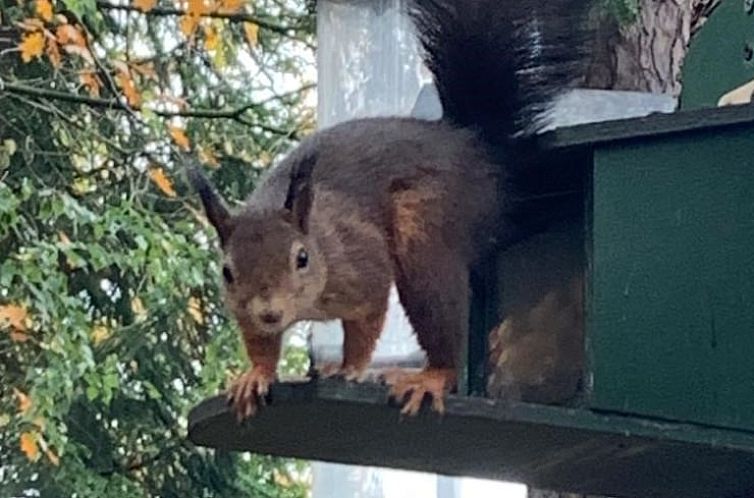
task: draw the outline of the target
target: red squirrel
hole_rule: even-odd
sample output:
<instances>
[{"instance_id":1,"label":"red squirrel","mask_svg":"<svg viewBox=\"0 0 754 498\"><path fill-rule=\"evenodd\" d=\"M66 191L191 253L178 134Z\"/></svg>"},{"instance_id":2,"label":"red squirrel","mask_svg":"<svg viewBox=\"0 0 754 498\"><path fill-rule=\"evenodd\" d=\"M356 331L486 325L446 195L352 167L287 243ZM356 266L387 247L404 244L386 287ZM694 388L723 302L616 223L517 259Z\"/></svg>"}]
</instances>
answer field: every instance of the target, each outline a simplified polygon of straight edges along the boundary
<instances>
[{"instance_id":1,"label":"red squirrel","mask_svg":"<svg viewBox=\"0 0 754 498\"><path fill-rule=\"evenodd\" d=\"M233 383L228 394L239 419L253 415L275 377L284 329L301 320L341 320L344 331L343 361L334 372L348 380L361 380L383 326L391 286L394 282L403 306L428 360L423 372L394 372L386 378L392 396L403 402L402 413L416 414L426 394L431 397L434 410L443 411L444 394L457 388L457 378L464 364L469 318L469 271L479 259L530 230L516 209L517 177L531 162L544 160L526 138L547 124L546 115L552 101L580 73L586 0L412 0L407 7L424 50L424 61L433 75L443 107L443 120L430 121L408 118L373 118L353 120L312 134L268 173L239 212L231 214L204 176L192 169L191 179L200 196L208 218L217 231L224 258L222 271L228 306L238 322L252 366Z\"/></svg>"}]
</instances>

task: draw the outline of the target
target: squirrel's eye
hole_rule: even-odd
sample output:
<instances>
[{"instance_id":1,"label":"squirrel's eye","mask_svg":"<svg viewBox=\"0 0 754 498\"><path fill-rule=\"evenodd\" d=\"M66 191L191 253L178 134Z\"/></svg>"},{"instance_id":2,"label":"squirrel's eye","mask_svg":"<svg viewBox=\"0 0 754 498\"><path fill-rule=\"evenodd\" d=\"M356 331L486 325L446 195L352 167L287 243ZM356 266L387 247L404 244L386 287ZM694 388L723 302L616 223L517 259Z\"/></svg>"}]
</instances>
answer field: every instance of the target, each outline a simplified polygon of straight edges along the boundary
<instances>
[{"instance_id":1,"label":"squirrel's eye","mask_svg":"<svg viewBox=\"0 0 754 498\"><path fill-rule=\"evenodd\" d=\"M297 269L303 269L307 267L309 258L308 259L308 254L305 249L301 248L299 251L296 258L296 263Z\"/></svg>"},{"instance_id":2,"label":"squirrel's eye","mask_svg":"<svg viewBox=\"0 0 754 498\"><path fill-rule=\"evenodd\" d=\"M226 284L232 284L234 280L231 270L226 266L224 266L222 270L222 273Z\"/></svg>"}]
</instances>

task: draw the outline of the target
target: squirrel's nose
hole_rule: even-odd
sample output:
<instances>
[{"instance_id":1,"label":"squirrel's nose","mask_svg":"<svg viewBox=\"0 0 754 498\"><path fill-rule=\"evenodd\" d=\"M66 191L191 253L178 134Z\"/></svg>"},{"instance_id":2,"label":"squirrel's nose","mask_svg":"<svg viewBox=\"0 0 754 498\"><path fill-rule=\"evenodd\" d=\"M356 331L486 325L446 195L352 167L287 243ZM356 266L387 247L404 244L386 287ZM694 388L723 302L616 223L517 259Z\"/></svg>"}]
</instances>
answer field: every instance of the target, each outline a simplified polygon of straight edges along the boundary
<instances>
[{"instance_id":1,"label":"squirrel's nose","mask_svg":"<svg viewBox=\"0 0 754 498\"><path fill-rule=\"evenodd\" d=\"M266 324L271 325L276 324L281 321L282 316L282 312L268 312L262 313L260 316L261 321Z\"/></svg>"}]
</instances>

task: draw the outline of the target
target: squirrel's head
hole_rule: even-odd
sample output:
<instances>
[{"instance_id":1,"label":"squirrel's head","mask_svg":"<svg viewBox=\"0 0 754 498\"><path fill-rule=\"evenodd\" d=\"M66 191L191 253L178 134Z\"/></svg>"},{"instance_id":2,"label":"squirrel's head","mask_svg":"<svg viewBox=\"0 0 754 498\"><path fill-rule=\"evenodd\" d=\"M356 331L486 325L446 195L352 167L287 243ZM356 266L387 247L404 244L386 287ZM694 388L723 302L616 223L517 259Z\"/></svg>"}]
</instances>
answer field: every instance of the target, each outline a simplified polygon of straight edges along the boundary
<instances>
[{"instance_id":1,"label":"squirrel's head","mask_svg":"<svg viewBox=\"0 0 754 498\"><path fill-rule=\"evenodd\" d=\"M309 171L299 168L292 175L287 197L280 209L262 213L243 212L232 215L204 177L193 170L191 179L199 193L209 221L217 231L224 256L222 273L228 306L240 323L248 323L261 334L281 333L310 309L314 308L325 286L327 271L324 259L314 237L309 234L308 218L312 200L312 192L308 181L311 165L303 164Z\"/></svg>"}]
</instances>

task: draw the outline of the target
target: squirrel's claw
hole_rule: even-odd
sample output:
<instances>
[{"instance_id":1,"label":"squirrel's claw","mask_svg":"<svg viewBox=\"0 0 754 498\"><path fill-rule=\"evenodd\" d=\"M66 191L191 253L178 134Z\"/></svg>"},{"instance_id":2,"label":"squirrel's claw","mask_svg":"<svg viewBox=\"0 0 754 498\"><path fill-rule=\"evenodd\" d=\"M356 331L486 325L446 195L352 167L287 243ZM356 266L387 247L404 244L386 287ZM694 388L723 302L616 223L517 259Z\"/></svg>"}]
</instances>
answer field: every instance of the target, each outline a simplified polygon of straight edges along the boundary
<instances>
[{"instance_id":1,"label":"squirrel's claw","mask_svg":"<svg viewBox=\"0 0 754 498\"><path fill-rule=\"evenodd\" d=\"M269 386L274 380L274 373L262 367L255 367L248 370L232 383L227 396L229 402L232 406L234 412L239 423L243 421L244 419L255 415L259 407L265 405L265 397L269 391Z\"/></svg>"},{"instance_id":2,"label":"squirrel's claw","mask_svg":"<svg viewBox=\"0 0 754 498\"><path fill-rule=\"evenodd\" d=\"M401 410L402 415L415 416L420 410L424 397L428 394L432 400L432 409L441 414L445 411L444 399L446 392L454 386L456 381L456 372L451 369L437 369L429 368L419 373L411 373L398 370L389 371L384 374L385 381L390 388L390 397L401 403L409 395Z\"/></svg>"},{"instance_id":3,"label":"squirrel's claw","mask_svg":"<svg viewBox=\"0 0 754 498\"><path fill-rule=\"evenodd\" d=\"M361 383L365 382L367 378L367 367L358 367L350 365L343 368L343 373L346 381Z\"/></svg>"},{"instance_id":4,"label":"squirrel's claw","mask_svg":"<svg viewBox=\"0 0 754 498\"><path fill-rule=\"evenodd\" d=\"M337 376L341 374L341 363L337 362L326 362L316 369L319 377L324 378L329 378Z\"/></svg>"},{"instance_id":5,"label":"squirrel's claw","mask_svg":"<svg viewBox=\"0 0 754 498\"><path fill-rule=\"evenodd\" d=\"M319 377L326 378L341 377L347 381L360 383L365 381L367 377L367 368L350 365L344 365L340 363L331 362L324 364L316 369Z\"/></svg>"}]
</instances>

